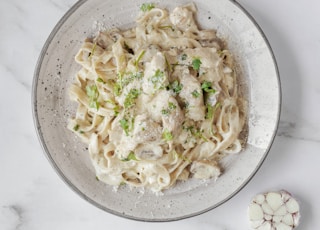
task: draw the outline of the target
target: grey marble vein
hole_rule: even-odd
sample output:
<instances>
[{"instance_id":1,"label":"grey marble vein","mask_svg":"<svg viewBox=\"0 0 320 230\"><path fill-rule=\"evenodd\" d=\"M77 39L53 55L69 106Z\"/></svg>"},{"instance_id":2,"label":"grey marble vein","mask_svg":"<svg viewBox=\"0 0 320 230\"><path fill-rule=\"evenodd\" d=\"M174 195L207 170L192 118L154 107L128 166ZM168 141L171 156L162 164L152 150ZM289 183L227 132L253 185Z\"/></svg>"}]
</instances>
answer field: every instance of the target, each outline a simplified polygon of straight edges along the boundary
<instances>
[{"instance_id":1,"label":"grey marble vein","mask_svg":"<svg viewBox=\"0 0 320 230\"><path fill-rule=\"evenodd\" d=\"M320 143L320 139L317 138L313 136L305 136L298 133L300 132L296 132L297 126L298 126L296 122L284 121L280 121L278 129L276 135L282 137L290 138L298 140L307 141L311 142Z\"/></svg>"},{"instance_id":2,"label":"grey marble vein","mask_svg":"<svg viewBox=\"0 0 320 230\"><path fill-rule=\"evenodd\" d=\"M10 229L17 230L21 229L24 223L24 211L22 207L14 204L15 205L3 206L2 208L7 211L11 215L14 217L15 217L15 221L13 221L13 222Z\"/></svg>"},{"instance_id":3,"label":"grey marble vein","mask_svg":"<svg viewBox=\"0 0 320 230\"><path fill-rule=\"evenodd\" d=\"M50 4L54 6L55 8L60 10L61 11L66 12L71 6L63 1L59 2L60 1L49 0Z\"/></svg>"}]
</instances>

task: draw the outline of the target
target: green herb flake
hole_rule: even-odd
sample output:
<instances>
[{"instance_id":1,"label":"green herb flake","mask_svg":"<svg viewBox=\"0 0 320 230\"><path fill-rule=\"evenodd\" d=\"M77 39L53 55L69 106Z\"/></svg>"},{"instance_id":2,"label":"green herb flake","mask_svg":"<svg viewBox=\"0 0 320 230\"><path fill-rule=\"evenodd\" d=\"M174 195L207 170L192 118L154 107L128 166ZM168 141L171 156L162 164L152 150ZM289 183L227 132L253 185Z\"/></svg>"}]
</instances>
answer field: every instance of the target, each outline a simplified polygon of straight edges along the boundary
<instances>
[{"instance_id":1,"label":"green herb flake","mask_svg":"<svg viewBox=\"0 0 320 230\"><path fill-rule=\"evenodd\" d=\"M133 151L131 151L127 157L128 158L123 158L122 161L128 161L133 160L137 161L137 159Z\"/></svg>"},{"instance_id":2,"label":"green herb flake","mask_svg":"<svg viewBox=\"0 0 320 230\"><path fill-rule=\"evenodd\" d=\"M184 104L184 108L187 109L190 107L190 103L187 101L185 101Z\"/></svg>"},{"instance_id":3,"label":"green herb flake","mask_svg":"<svg viewBox=\"0 0 320 230\"><path fill-rule=\"evenodd\" d=\"M120 123L120 125L128 137L129 133L129 126L130 128L128 120L124 118L119 121Z\"/></svg>"},{"instance_id":4,"label":"green herb flake","mask_svg":"<svg viewBox=\"0 0 320 230\"><path fill-rule=\"evenodd\" d=\"M171 111L172 110L176 108L176 105L174 103L170 102L168 103L168 107Z\"/></svg>"},{"instance_id":5,"label":"green herb flake","mask_svg":"<svg viewBox=\"0 0 320 230\"><path fill-rule=\"evenodd\" d=\"M120 96L122 90L121 89L120 85L116 83L114 86L114 92L116 96Z\"/></svg>"},{"instance_id":6,"label":"green herb flake","mask_svg":"<svg viewBox=\"0 0 320 230\"><path fill-rule=\"evenodd\" d=\"M169 141L173 140L173 136L171 132L167 130L165 130L162 135L162 136L164 140Z\"/></svg>"},{"instance_id":7,"label":"green herb flake","mask_svg":"<svg viewBox=\"0 0 320 230\"><path fill-rule=\"evenodd\" d=\"M138 79L139 80L143 78L143 72L139 71L140 72L131 73L131 75L130 76L134 79Z\"/></svg>"},{"instance_id":8,"label":"green herb flake","mask_svg":"<svg viewBox=\"0 0 320 230\"><path fill-rule=\"evenodd\" d=\"M193 126L189 126L184 128L186 129L186 130L191 132L192 134L194 127Z\"/></svg>"},{"instance_id":9,"label":"green herb flake","mask_svg":"<svg viewBox=\"0 0 320 230\"><path fill-rule=\"evenodd\" d=\"M137 69L138 67L138 65L140 61L143 57L145 53L145 49L144 51L143 49L137 58L134 62L134 64L136 67Z\"/></svg>"},{"instance_id":10,"label":"green herb flake","mask_svg":"<svg viewBox=\"0 0 320 230\"><path fill-rule=\"evenodd\" d=\"M151 82L155 85L159 83L162 79L164 75L164 72L162 71L159 70L161 69L157 69L155 72L155 74L150 78Z\"/></svg>"},{"instance_id":11,"label":"green herb flake","mask_svg":"<svg viewBox=\"0 0 320 230\"><path fill-rule=\"evenodd\" d=\"M74 131L78 131L80 126L78 125L80 124L76 124L73 128Z\"/></svg>"},{"instance_id":12,"label":"green herb flake","mask_svg":"<svg viewBox=\"0 0 320 230\"><path fill-rule=\"evenodd\" d=\"M195 90L191 93L193 97L198 98L200 95L200 93L196 90Z\"/></svg>"},{"instance_id":13,"label":"green herb flake","mask_svg":"<svg viewBox=\"0 0 320 230\"><path fill-rule=\"evenodd\" d=\"M221 105L220 102L218 102L213 106L207 104L206 108L207 107L206 119L212 119L215 112L220 106Z\"/></svg>"},{"instance_id":14,"label":"green herb flake","mask_svg":"<svg viewBox=\"0 0 320 230\"><path fill-rule=\"evenodd\" d=\"M105 84L106 82L100 77L99 77L95 80L98 82Z\"/></svg>"},{"instance_id":15,"label":"green herb flake","mask_svg":"<svg viewBox=\"0 0 320 230\"><path fill-rule=\"evenodd\" d=\"M162 109L161 112L163 115L168 115L170 113L169 110L165 109Z\"/></svg>"},{"instance_id":16,"label":"green herb flake","mask_svg":"<svg viewBox=\"0 0 320 230\"><path fill-rule=\"evenodd\" d=\"M122 92L123 86L123 75L122 73L118 73L117 75L117 79L114 85L114 92L116 96L120 96Z\"/></svg>"},{"instance_id":17,"label":"green herb flake","mask_svg":"<svg viewBox=\"0 0 320 230\"><path fill-rule=\"evenodd\" d=\"M187 59L187 54L182 54L181 56L181 60L184 61Z\"/></svg>"},{"instance_id":18,"label":"green herb flake","mask_svg":"<svg viewBox=\"0 0 320 230\"><path fill-rule=\"evenodd\" d=\"M116 116L119 114L120 110L119 104L118 106L114 101L108 100L106 100L106 103L109 103L113 105L114 107L113 108L115 117Z\"/></svg>"},{"instance_id":19,"label":"green herb flake","mask_svg":"<svg viewBox=\"0 0 320 230\"><path fill-rule=\"evenodd\" d=\"M114 115L115 116L117 116L118 115L120 111L120 107L117 105L115 105L114 109L113 107Z\"/></svg>"},{"instance_id":20,"label":"green herb flake","mask_svg":"<svg viewBox=\"0 0 320 230\"><path fill-rule=\"evenodd\" d=\"M176 31L175 30L171 25L166 25L158 27L161 29L171 29L172 31Z\"/></svg>"},{"instance_id":21,"label":"green herb flake","mask_svg":"<svg viewBox=\"0 0 320 230\"><path fill-rule=\"evenodd\" d=\"M149 11L155 7L156 6L152 3L144 3L140 6L140 10L144 12L145 12Z\"/></svg>"},{"instance_id":22,"label":"green herb flake","mask_svg":"<svg viewBox=\"0 0 320 230\"><path fill-rule=\"evenodd\" d=\"M125 99L124 103L124 107L127 108L132 107L130 106L134 105L135 98L136 100L140 94L140 91L137 89L131 89Z\"/></svg>"},{"instance_id":23,"label":"green herb flake","mask_svg":"<svg viewBox=\"0 0 320 230\"><path fill-rule=\"evenodd\" d=\"M204 81L201 85L202 90L208 93L214 93L216 92L215 89L212 88L212 83L207 81Z\"/></svg>"},{"instance_id":24,"label":"green herb flake","mask_svg":"<svg viewBox=\"0 0 320 230\"><path fill-rule=\"evenodd\" d=\"M89 106L90 108L94 108L98 110L99 108L99 103L98 101L99 93L96 85L87 85L86 88L86 93L89 98Z\"/></svg>"},{"instance_id":25,"label":"green herb flake","mask_svg":"<svg viewBox=\"0 0 320 230\"><path fill-rule=\"evenodd\" d=\"M161 112L163 115L169 115L170 114L172 110L176 109L176 105L174 103L170 102L168 104L168 108L166 109L162 109Z\"/></svg>"},{"instance_id":26,"label":"green herb flake","mask_svg":"<svg viewBox=\"0 0 320 230\"><path fill-rule=\"evenodd\" d=\"M209 105L207 105L207 108L206 119L212 119L213 115L213 106Z\"/></svg>"},{"instance_id":27,"label":"green herb flake","mask_svg":"<svg viewBox=\"0 0 320 230\"><path fill-rule=\"evenodd\" d=\"M201 60L198 58L194 58L192 61L192 66L194 70L198 71L200 69L200 65L202 64Z\"/></svg>"},{"instance_id":28,"label":"green herb flake","mask_svg":"<svg viewBox=\"0 0 320 230\"><path fill-rule=\"evenodd\" d=\"M200 138L204 140L206 142L210 141L203 135L204 130L196 130L191 132L191 133L193 133L191 134L198 138Z\"/></svg>"},{"instance_id":29,"label":"green herb flake","mask_svg":"<svg viewBox=\"0 0 320 230\"><path fill-rule=\"evenodd\" d=\"M176 79L171 85L171 87L173 91L174 92L178 94L179 93L180 93L183 87L182 83L181 85Z\"/></svg>"},{"instance_id":30,"label":"green herb flake","mask_svg":"<svg viewBox=\"0 0 320 230\"><path fill-rule=\"evenodd\" d=\"M192 159L191 161L188 157L181 155L183 154L180 154L175 151L174 151L173 155L174 153L174 158L176 159L180 159L189 163L192 163Z\"/></svg>"}]
</instances>

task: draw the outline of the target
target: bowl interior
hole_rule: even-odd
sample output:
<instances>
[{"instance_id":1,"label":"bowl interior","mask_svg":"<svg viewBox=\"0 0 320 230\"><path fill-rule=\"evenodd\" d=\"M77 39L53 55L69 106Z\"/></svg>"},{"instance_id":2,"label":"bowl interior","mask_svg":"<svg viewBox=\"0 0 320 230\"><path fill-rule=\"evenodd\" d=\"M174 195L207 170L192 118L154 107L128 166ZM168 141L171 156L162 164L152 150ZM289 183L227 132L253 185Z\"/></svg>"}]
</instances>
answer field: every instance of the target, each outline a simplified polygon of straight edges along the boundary
<instances>
[{"instance_id":1,"label":"bowl interior","mask_svg":"<svg viewBox=\"0 0 320 230\"><path fill-rule=\"evenodd\" d=\"M120 188L116 193L112 187L95 180L95 173L90 161L86 147L75 135L66 128L68 119L74 114L76 105L70 102L68 94L68 88L73 81L75 74L81 67L74 62L74 57L85 38L92 36L100 29L109 29L114 27L125 28L133 26L141 4L146 1L133 1L91 0L89 1L79 1L61 20L50 35L43 49L35 72L33 88L33 99L34 119L39 137L45 152L53 166L66 183L81 196L98 207L114 214L134 219L148 221L166 221L184 218L196 215L216 207L226 201L239 191L252 177L263 161L272 143L278 123L280 106L280 90L278 74L276 64L270 48L263 34L247 13L236 3L232 1L210 0L198 0L194 1L198 9L198 22L202 28L216 29L220 37L225 39L239 66L240 81L248 102L248 136L246 148L239 154L224 161L225 170L222 176L216 181L207 181L191 180L181 183L157 196L141 189ZM170 1L166 0L158 3L160 7L172 9L176 6L185 4L190 2L185 0Z\"/></svg>"}]
</instances>

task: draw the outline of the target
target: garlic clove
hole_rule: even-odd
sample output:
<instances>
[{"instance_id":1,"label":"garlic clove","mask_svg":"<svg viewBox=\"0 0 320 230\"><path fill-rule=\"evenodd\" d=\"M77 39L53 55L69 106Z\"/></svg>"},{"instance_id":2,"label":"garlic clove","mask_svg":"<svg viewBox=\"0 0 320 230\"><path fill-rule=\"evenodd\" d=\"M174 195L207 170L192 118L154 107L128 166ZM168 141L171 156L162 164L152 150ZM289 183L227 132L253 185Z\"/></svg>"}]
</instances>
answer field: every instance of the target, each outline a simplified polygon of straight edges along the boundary
<instances>
[{"instance_id":1,"label":"garlic clove","mask_svg":"<svg viewBox=\"0 0 320 230\"><path fill-rule=\"evenodd\" d=\"M294 222L293 220L293 216L289 213L287 214L282 218L282 222L290 226L293 226Z\"/></svg>"},{"instance_id":2,"label":"garlic clove","mask_svg":"<svg viewBox=\"0 0 320 230\"><path fill-rule=\"evenodd\" d=\"M272 228L271 227L271 223L269 221L265 221L261 226L256 229L259 230L271 230Z\"/></svg>"},{"instance_id":3,"label":"garlic clove","mask_svg":"<svg viewBox=\"0 0 320 230\"><path fill-rule=\"evenodd\" d=\"M249 208L249 216L250 220L262 220L264 216L263 210L262 210L261 206L255 203L252 203Z\"/></svg>"},{"instance_id":4,"label":"garlic clove","mask_svg":"<svg viewBox=\"0 0 320 230\"><path fill-rule=\"evenodd\" d=\"M283 201L280 193L273 192L269 192L268 194L267 192L266 198L267 202L271 208L275 211L279 209L283 204Z\"/></svg>"},{"instance_id":5,"label":"garlic clove","mask_svg":"<svg viewBox=\"0 0 320 230\"><path fill-rule=\"evenodd\" d=\"M250 224L251 228L255 229L262 225L265 221L264 219L259 219L261 220L251 220Z\"/></svg>"},{"instance_id":6,"label":"garlic clove","mask_svg":"<svg viewBox=\"0 0 320 230\"><path fill-rule=\"evenodd\" d=\"M265 213L270 215L274 215L274 211L273 210L267 202L265 201L261 206L264 212Z\"/></svg>"},{"instance_id":7,"label":"garlic clove","mask_svg":"<svg viewBox=\"0 0 320 230\"><path fill-rule=\"evenodd\" d=\"M285 205L282 205L279 209L274 212L274 215L279 215L277 216L282 215L282 216L285 215L287 213L287 209Z\"/></svg>"},{"instance_id":8,"label":"garlic clove","mask_svg":"<svg viewBox=\"0 0 320 230\"><path fill-rule=\"evenodd\" d=\"M276 227L273 229L278 230L292 230L292 227L285 224L281 222L280 223L276 223L274 227Z\"/></svg>"},{"instance_id":9,"label":"garlic clove","mask_svg":"<svg viewBox=\"0 0 320 230\"><path fill-rule=\"evenodd\" d=\"M282 221L283 217L284 216L273 216L273 220L272 218L273 222L277 223Z\"/></svg>"},{"instance_id":10,"label":"garlic clove","mask_svg":"<svg viewBox=\"0 0 320 230\"><path fill-rule=\"evenodd\" d=\"M262 204L265 200L265 196L262 194L258 194L254 199L255 202L259 204Z\"/></svg>"},{"instance_id":11,"label":"garlic clove","mask_svg":"<svg viewBox=\"0 0 320 230\"><path fill-rule=\"evenodd\" d=\"M288 211L288 212L293 213L298 212L299 210L299 205L295 199L291 198L286 202L286 207Z\"/></svg>"},{"instance_id":12,"label":"garlic clove","mask_svg":"<svg viewBox=\"0 0 320 230\"><path fill-rule=\"evenodd\" d=\"M300 213L298 212L299 213L292 214L293 219L294 223L294 226L298 226L300 219Z\"/></svg>"}]
</instances>

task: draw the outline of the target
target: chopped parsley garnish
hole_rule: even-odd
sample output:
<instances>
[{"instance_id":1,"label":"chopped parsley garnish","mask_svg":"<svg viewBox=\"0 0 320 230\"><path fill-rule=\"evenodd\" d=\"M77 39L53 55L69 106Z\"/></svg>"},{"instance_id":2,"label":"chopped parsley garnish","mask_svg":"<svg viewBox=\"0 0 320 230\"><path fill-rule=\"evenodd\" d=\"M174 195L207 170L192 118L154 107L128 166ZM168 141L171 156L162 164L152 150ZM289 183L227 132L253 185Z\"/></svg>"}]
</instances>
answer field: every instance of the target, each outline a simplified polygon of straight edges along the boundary
<instances>
[{"instance_id":1,"label":"chopped parsley garnish","mask_svg":"<svg viewBox=\"0 0 320 230\"><path fill-rule=\"evenodd\" d=\"M205 106L207 107L206 119L212 119L213 115L213 106L209 105Z\"/></svg>"},{"instance_id":2,"label":"chopped parsley garnish","mask_svg":"<svg viewBox=\"0 0 320 230\"><path fill-rule=\"evenodd\" d=\"M176 79L171 85L171 87L173 91L174 92L178 94L179 93L180 93L183 87L182 83L181 85Z\"/></svg>"},{"instance_id":3,"label":"chopped parsley garnish","mask_svg":"<svg viewBox=\"0 0 320 230\"><path fill-rule=\"evenodd\" d=\"M106 82L101 78L99 77L95 80L98 82L105 84Z\"/></svg>"},{"instance_id":4,"label":"chopped parsley garnish","mask_svg":"<svg viewBox=\"0 0 320 230\"><path fill-rule=\"evenodd\" d=\"M201 60L198 58L194 58L192 61L192 66L194 70L198 71L200 69L200 65L202 64Z\"/></svg>"},{"instance_id":5,"label":"chopped parsley garnish","mask_svg":"<svg viewBox=\"0 0 320 230\"><path fill-rule=\"evenodd\" d=\"M171 141L173 138L173 136L171 132L166 129L163 133L162 135L163 139L167 141Z\"/></svg>"},{"instance_id":6,"label":"chopped parsley garnish","mask_svg":"<svg viewBox=\"0 0 320 230\"><path fill-rule=\"evenodd\" d=\"M168 108L166 109L162 109L161 112L163 115L169 115L170 114L172 110L176 109L176 105L174 103L170 102L168 104Z\"/></svg>"},{"instance_id":7,"label":"chopped parsley garnish","mask_svg":"<svg viewBox=\"0 0 320 230\"><path fill-rule=\"evenodd\" d=\"M181 60L184 61L187 59L187 54L182 54L181 56Z\"/></svg>"},{"instance_id":8,"label":"chopped parsley garnish","mask_svg":"<svg viewBox=\"0 0 320 230\"><path fill-rule=\"evenodd\" d=\"M115 83L114 88L114 92L116 96L118 96L122 93L123 85L123 74L119 73L118 72L117 77L118 77L116 82Z\"/></svg>"},{"instance_id":9,"label":"chopped parsley garnish","mask_svg":"<svg viewBox=\"0 0 320 230\"><path fill-rule=\"evenodd\" d=\"M172 31L176 30L170 25L164 25L166 26L161 26L158 28L163 29L171 29Z\"/></svg>"},{"instance_id":10,"label":"chopped parsley garnish","mask_svg":"<svg viewBox=\"0 0 320 230\"><path fill-rule=\"evenodd\" d=\"M185 101L184 104L184 108L187 109L189 108L190 104L188 101Z\"/></svg>"},{"instance_id":11,"label":"chopped parsley garnish","mask_svg":"<svg viewBox=\"0 0 320 230\"><path fill-rule=\"evenodd\" d=\"M122 90L119 84L116 83L114 86L114 92L116 96L120 96Z\"/></svg>"},{"instance_id":12,"label":"chopped parsley garnish","mask_svg":"<svg viewBox=\"0 0 320 230\"><path fill-rule=\"evenodd\" d=\"M129 156L128 154L127 158L123 158L122 161L128 161L133 160L137 161L137 159L133 151L130 151Z\"/></svg>"},{"instance_id":13,"label":"chopped parsley garnish","mask_svg":"<svg viewBox=\"0 0 320 230\"><path fill-rule=\"evenodd\" d=\"M141 79L143 78L143 72L139 71L140 72L131 72L123 74L118 73L118 78L115 84L114 85L114 92L116 96L120 96L122 92L123 88L136 79L140 80Z\"/></svg>"},{"instance_id":14,"label":"chopped parsley garnish","mask_svg":"<svg viewBox=\"0 0 320 230\"><path fill-rule=\"evenodd\" d=\"M197 138L200 138L207 142L208 140L203 134L204 130L201 130L200 128L200 130L191 125L192 126L183 126L183 130L184 128L185 130L190 132L191 134L192 135Z\"/></svg>"},{"instance_id":15,"label":"chopped parsley garnish","mask_svg":"<svg viewBox=\"0 0 320 230\"><path fill-rule=\"evenodd\" d=\"M203 134L204 130L194 130L196 131L192 132L192 136L193 134L194 136L202 139L207 142L208 140Z\"/></svg>"},{"instance_id":16,"label":"chopped parsley garnish","mask_svg":"<svg viewBox=\"0 0 320 230\"><path fill-rule=\"evenodd\" d=\"M78 131L80 126L78 125L80 124L76 124L73 128L74 131Z\"/></svg>"},{"instance_id":17,"label":"chopped parsley garnish","mask_svg":"<svg viewBox=\"0 0 320 230\"><path fill-rule=\"evenodd\" d=\"M140 91L137 89L131 89L125 99L124 103L124 107L127 108L132 107L130 106L134 105L135 98L136 100L140 94Z\"/></svg>"},{"instance_id":18,"label":"chopped parsley garnish","mask_svg":"<svg viewBox=\"0 0 320 230\"><path fill-rule=\"evenodd\" d=\"M157 69L155 72L155 73L150 79L153 84L155 84L159 83L162 79L164 75L164 72L162 71L159 70L161 69Z\"/></svg>"},{"instance_id":19,"label":"chopped parsley garnish","mask_svg":"<svg viewBox=\"0 0 320 230\"><path fill-rule=\"evenodd\" d=\"M176 108L176 105L174 103L170 102L168 103L168 107L171 111L172 110Z\"/></svg>"},{"instance_id":20,"label":"chopped parsley garnish","mask_svg":"<svg viewBox=\"0 0 320 230\"><path fill-rule=\"evenodd\" d=\"M120 125L125 132L128 137L129 133L129 127L130 129L129 121L126 119L124 118L119 121L120 123Z\"/></svg>"},{"instance_id":21,"label":"chopped parsley garnish","mask_svg":"<svg viewBox=\"0 0 320 230\"><path fill-rule=\"evenodd\" d=\"M143 77L143 72L134 72L136 73L131 73L130 76L132 79L142 79Z\"/></svg>"},{"instance_id":22,"label":"chopped parsley garnish","mask_svg":"<svg viewBox=\"0 0 320 230\"><path fill-rule=\"evenodd\" d=\"M99 108L99 103L98 101L99 93L96 85L87 85L86 88L86 93L89 98L89 106L92 108L94 108L98 110Z\"/></svg>"},{"instance_id":23,"label":"chopped parsley garnish","mask_svg":"<svg viewBox=\"0 0 320 230\"><path fill-rule=\"evenodd\" d=\"M143 72L129 72L131 73L126 73L126 74L122 79L122 84L121 82L122 87L124 87L136 79L140 80L140 78L141 80L143 76Z\"/></svg>"},{"instance_id":24,"label":"chopped parsley garnish","mask_svg":"<svg viewBox=\"0 0 320 230\"><path fill-rule=\"evenodd\" d=\"M179 154L176 152L174 152L176 158L182 159L182 160L190 163L193 161L188 158L188 157L181 155L183 154Z\"/></svg>"},{"instance_id":25,"label":"chopped parsley garnish","mask_svg":"<svg viewBox=\"0 0 320 230\"><path fill-rule=\"evenodd\" d=\"M145 12L149 11L155 7L156 6L152 3L144 3L140 6L140 10L144 12Z\"/></svg>"},{"instance_id":26,"label":"chopped parsley garnish","mask_svg":"<svg viewBox=\"0 0 320 230\"><path fill-rule=\"evenodd\" d=\"M163 115L168 115L169 114L169 110L167 109L162 109L161 112Z\"/></svg>"},{"instance_id":27,"label":"chopped parsley garnish","mask_svg":"<svg viewBox=\"0 0 320 230\"><path fill-rule=\"evenodd\" d=\"M115 107L113 107L115 117L116 116L120 113L119 112L120 108L119 105L118 105L114 102L110 100L107 100L106 102L111 104Z\"/></svg>"},{"instance_id":28,"label":"chopped parsley garnish","mask_svg":"<svg viewBox=\"0 0 320 230\"><path fill-rule=\"evenodd\" d=\"M127 136L129 135L129 132L133 130L134 126L134 122L135 118L133 117L130 118L132 119L128 118L125 117L123 118L119 121L121 127L124 131Z\"/></svg>"},{"instance_id":29,"label":"chopped parsley garnish","mask_svg":"<svg viewBox=\"0 0 320 230\"><path fill-rule=\"evenodd\" d=\"M208 93L214 93L216 92L215 89L212 88L212 83L207 81L204 81L201 86L202 90Z\"/></svg>"},{"instance_id":30,"label":"chopped parsley garnish","mask_svg":"<svg viewBox=\"0 0 320 230\"><path fill-rule=\"evenodd\" d=\"M217 102L214 106L212 106L208 104L206 106L207 108L206 119L212 119L215 111L219 108L221 104L219 103L221 102Z\"/></svg>"},{"instance_id":31,"label":"chopped parsley garnish","mask_svg":"<svg viewBox=\"0 0 320 230\"><path fill-rule=\"evenodd\" d=\"M134 60L134 64L136 67L137 69L140 60L141 60L145 53L145 50L143 50L139 55L135 61Z\"/></svg>"},{"instance_id":32,"label":"chopped parsley garnish","mask_svg":"<svg viewBox=\"0 0 320 230\"><path fill-rule=\"evenodd\" d=\"M193 97L198 98L200 95L200 93L196 90L195 90L191 93Z\"/></svg>"}]
</instances>

